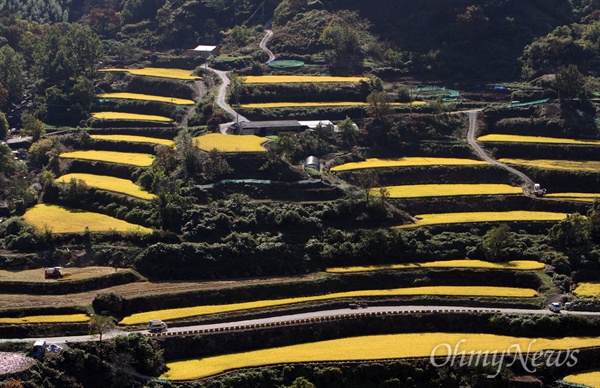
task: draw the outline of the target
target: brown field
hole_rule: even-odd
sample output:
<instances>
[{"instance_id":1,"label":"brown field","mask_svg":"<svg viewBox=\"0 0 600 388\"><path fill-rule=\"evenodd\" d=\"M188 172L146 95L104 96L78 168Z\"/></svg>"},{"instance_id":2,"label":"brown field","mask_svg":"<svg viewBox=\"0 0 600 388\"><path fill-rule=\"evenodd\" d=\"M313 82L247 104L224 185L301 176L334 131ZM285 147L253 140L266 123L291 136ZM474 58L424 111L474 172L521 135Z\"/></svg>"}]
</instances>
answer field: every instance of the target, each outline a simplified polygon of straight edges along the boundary
<instances>
[{"instance_id":1,"label":"brown field","mask_svg":"<svg viewBox=\"0 0 600 388\"><path fill-rule=\"evenodd\" d=\"M46 279L44 275L44 268L16 271L0 270L0 282L23 282L27 283L36 282L41 282L52 283L52 282L69 280L70 281L101 277L115 273L115 269L112 267L91 266L82 268L76 267L66 267L62 269L66 276L61 279Z\"/></svg>"}]
</instances>

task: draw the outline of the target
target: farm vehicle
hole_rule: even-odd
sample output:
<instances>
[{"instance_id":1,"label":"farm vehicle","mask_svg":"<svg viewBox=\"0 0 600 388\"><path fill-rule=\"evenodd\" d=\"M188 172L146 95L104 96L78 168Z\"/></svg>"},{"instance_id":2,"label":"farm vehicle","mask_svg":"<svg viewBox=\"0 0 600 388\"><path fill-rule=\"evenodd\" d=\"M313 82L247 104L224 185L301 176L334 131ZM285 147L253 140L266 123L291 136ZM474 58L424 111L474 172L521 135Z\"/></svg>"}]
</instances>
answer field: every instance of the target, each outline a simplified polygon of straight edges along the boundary
<instances>
[{"instance_id":1,"label":"farm vehicle","mask_svg":"<svg viewBox=\"0 0 600 388\"><path fill-rule=\"evenodd\" d=\"M63 278L65 275L62 269L62 267L48 267L50 268L46 268L44 272L45 278Z\"/></svg>"}]
</instances>

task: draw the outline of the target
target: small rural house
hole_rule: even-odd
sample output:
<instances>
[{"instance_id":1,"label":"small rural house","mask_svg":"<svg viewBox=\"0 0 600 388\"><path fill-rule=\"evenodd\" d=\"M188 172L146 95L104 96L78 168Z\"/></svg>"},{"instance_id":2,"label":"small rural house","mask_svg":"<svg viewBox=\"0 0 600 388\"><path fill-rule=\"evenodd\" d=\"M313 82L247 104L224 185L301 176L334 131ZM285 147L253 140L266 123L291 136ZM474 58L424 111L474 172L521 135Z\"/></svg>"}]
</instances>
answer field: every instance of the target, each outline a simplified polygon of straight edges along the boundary
<instances>
[{"instance_id":1,"label":"small rural house","mask_svg":"<svg viewBox=\"0 0 600 388\"><path fill-rule=\"evenodd\" d=\"M210 57L212 55L217 56L220 54L220 50L217 46L205 45L199 45L195 48L190 50L188 50L188 55L193 56L197 56L205 58L205 59Z\"/></svg>"},{"instance_id":2,"label":"small rural house","mask_svg":"<svg viewBox=\"0 0 600 388\"><path fill-rule=\"evenodd\" d=\"M246 135L251 134L264 137L265 136L277 135L283 132L300 132L304 130L301 124L296 120L276 120L272 121L242 121L234 124L230 127L233 134Z\"/></svg>"},{"instance_id":3,"label":"small rural house","mask_svg":"<svg viewBox=\"0 0 600 388\"><path fill-rule=\"evenodd\" d=\"M312 131L316 129L318 126L331 129L335 128L332 122L328 120L311 120L309 121L299 121L300 125Z\"/></svg>"}]
</instances>

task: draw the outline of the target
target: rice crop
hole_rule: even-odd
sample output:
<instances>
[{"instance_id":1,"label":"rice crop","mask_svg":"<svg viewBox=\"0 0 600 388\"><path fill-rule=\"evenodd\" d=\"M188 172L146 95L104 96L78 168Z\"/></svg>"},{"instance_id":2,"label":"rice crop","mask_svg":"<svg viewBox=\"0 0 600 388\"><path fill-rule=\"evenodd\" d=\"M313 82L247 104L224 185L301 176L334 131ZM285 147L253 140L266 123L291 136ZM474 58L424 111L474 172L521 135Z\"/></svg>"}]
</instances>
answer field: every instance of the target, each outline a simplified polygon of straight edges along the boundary
<instances>
[{"instance_id":1,"label":"rice crop","mask_svg":"<svg viewBox=\"0 0 600 388\"><path fill-rule=\"evenodd\" d=\"M545 194L545 197L563 200L575 201L586 202L593 202L600 197L600 193L591 193L565 192L563 193L549 193Z\"/></svg>"},{"instance_id":2,"label":"rice crop","mask_svg":"<svg viewBox=\"0 0 600 388\"><path fill-rule=\"evenodd\" d=\"M531 143L565 144L582 145L600 145L600 140L589 140L577 139L561 138L538 136L506 135L508 134L490 134L479 137L476 141L485 142L508 142Z\"/></svg>"},{"instance_id":3,"label":"rice crop","mask_svg":"<svg viewBox=\"0 0 600 388\"><path fill-rule=\"evenodd\" d=\"M397 264L390 264L366 266L338 267L327 268L325 272L334 273L344 273L372 271L391 270L397 270L421 268L472 268L495 269L520 270L537 270L542 269L546 266L540 262L524 260L517 260L504 263L489 262L480 260L465 260L450 260L442 261L420 262Z\"/></svg>"},{"instance_id":4,"label":"rice crop","mask_svg":"<svg viewBox=\"0 0 600 388\"><path fill-rule=\"evenodd\" d=\"M82 150L84 151L78 151L68 152L60 154L60 158L74 159L93 160L112 163L125 164L143 167L151 166L154 156L149 154L108 151Z\"/></svg>"},{"instance_id":5,"label":"rice crop","mask_svg":"<svg viewBox=\"0 0 600 388\"><path fill-rule=\"evenodd\" d=\"M151 233L152 229L131 223L99 213L68 209L57 205L38 204L27 210L23 217L24 221L41 231L47 229L56 234L75 233L83 233L87 227L90 232L110 232L108 231L135 233Z\"/></svg>"},{"instance_id":6,"label":"rice crop","mask_svg":"<svg viewBox=\"0 0 600 388\"><path fill-rule=\"evenodd\" d=\"M459 158L420 157L405 157L403 158L387 159L369 158L364 161L358 162L352 162L330 168L334 172L373 168L405 167L420 166L449 165L486 165L488 162L478 160Z\"/></svg>"},{"instance_id":7,"label":"rice crop","mask_svg":"<svg viewBox=\"0 0 600 388\"><path fill-rule=\"evenodd\" d=\"M595 172L600 170L600 161L583 161L539 159L535 160L517 159L507 159L499 159L499 161L508 164L527 166L548 169L568 170L577 171L593 171Z\"/></svg>"},{"instance_id":8,"label":"rice crop","mask_svg":"<svg viewBox=\"0 0 600 388\"><path fill-rule=\"evenodd\" d=\"M420 185L412 185L390 186L384 187L391 198L404 198L427 197L452 196L475 195L501 195L522 194L523 190L519 187L512 186L505 184L422 184ZM379 188L374 188L370 190L372 195L379 196L381 192Z\"/></svg>"},{"instance_id":9,"label":"rice crop","mask_svg":"<svg viewBox=\"0 0 600 388\"><path fill-rule=\"evenodd\" d=\"M193 105L195 104L194 100L178 98L162 96L143 94L139 93L117 92L113 93L109 93L99 94L98 97L104 99L125 99L132 100L151 101L164 102L179 105Z\"/></svg>"},{"instance_id":10,"label":"rice crop","mask_svg":"<svg viewBox=\"0 0 600 388\"><path fill-rule=\"evenodd\" d=\"M345 298L368 297L387 297L409 295L442 295L465 296L485 296L531 298L537 294L534 289L506 287L480 286L425 286L423 287L412 287L391 289L350 291L311 296L235 303L229 304L200 306L152 311L133 314L123 319L119 324L124 325L132 325L144 323L151 319L172 320L196 316L268 307L307 302Z\"/></svg>"},{"instance_id":11,"label":"rice crop","mask_svg":"<svg viewBox=\"0 0 600 388\"><path fill-rule=\"evenodd\" d=\"M421 226L439 224L468 223L493 222L526 221L560 221L568 216L564 213L534 211L507 211L505 212L471 212L449 213L428 214L418 215L415 217L419 220L416 223L397 226L394 228L413 228Z\"/></svg>"},{"instance_id":12,"label":"rice crop","mask_svg":"<svg viewBox=\"0 0 600 388\"><path fill-rule=\"evenodd\" d=\"M69 183L73 179L84 181L88 186L97 188L103 190L119 193L146 200L150 200L156 197L155 195L143 190L141 187L135 184L130 180L118 178L110 176L81 173L71 173L57 178L56 181L60 183Z\"/></svg>"},{"instance_id":13,"label":"rice crop","mask_svg":"<svg viewBox=\"0 0 600 388\"><path fill-rule=\"evenodd\" d=\"M169 139L157 138L143 136L131 135L120 135L116 134L106 135L97 135L95 134L90 136L92 139L114 141L118 141L139 143L143 143L160 144L168 146L174 146L174 141Z\"/></svg>"},{"instance_id":14,"label":"rice crop","mask_svg":"<svg viewBox=\"0 0 600 388\"><path fill-rule=\"evenodd\" d=\"M365 77L354 77L332 76L313 76L291 75L265 75L261 76L244 76L244 83L249 84L272 83L337 83L344 82L357 83L361 81L369 82L369 78Z\"/></svg>"},{"instance_id":15,"label":"rice crop","mask_svg":"<svg viewBox=\"0 0 600 388\"><path fill-rule=\"evenodd\" d=\"M286 363L368 360L403 358L428 358L433 354L438 357L456 354L458 363L462 350L468 355L472 350L475 354L487 351L498 356L503 352L514 353L518 350L522 353L544 350L562 350L600 346L600 337L529 338L477 333L428 332L362 336L343 338L236 353L197 359L176 361L167 363L168 370L161 377L173 380L190 380L206 377L234 369ZM450 344L449 348L443 344Z\"/></svg>"},{"instance_id":16,"label":"rice crop","mask_svg":"<svg viewBox=\"0 0 600 388\"><path fill-rule=\"evenodd\" d=\"M147 67L149 68L135 69L113 68L102 69L99 71L106 72L127 72L133 75L156 77L176 79L185 80L199 80L203 78L199 76L192 75L193 70L176 69L166 68L157 68Z\"/></svg>"},{"instance_id":17,"label":"rice crop","mask_svg":"<svg viewBox=\"0 0 600 388\"><path fill-rule=\"evenodd\" d=\"M589 371L572 374L565 377L562 379L565 381L572 384L578 384L594 388L600 388L600 370L596 370L594 371Z\"/></svg>"},{"instance_id":18,"label":"rice crop","mask_svg":"<svg viewBox=\"0 0 600 388\"><path fill-rule=\"evenodd\" d=\"M346 102L283 102L261 103L254 103L240 104L241 108L250 109L261 109L276 108L295 107L302 108L311 107L334 106L332 107L341 106L368 106L369 104L365 102L356 102L348 101ZM405 103L393 102L389 104L392 106L410 106L410 103ZM426 102L422 101L416 101L412 103L412 106L421 106L426 105Z\"/></svg>"},{"instance_id":19,"label":"rice crop","mask_svg":"<svg viewBox=\"0 0 600 388\"><path fill-rule=\"evenodd\" d=\"M580 282L574 292L575 294L581 297L585 297L596 298L600 297L600 282Z\"/></svg>"},{"instance_id":20,"label":"rice crop","mask_svg":"<svg viewBox=\"0 0 600 388\"><path fill-rule=\"evenodd\" d=\"M170 122L173 120L171 118L163 116L131 113L123 112L93 112L91 117L101 120L116 120L139 121L149 121L166 122Z\"/></svg>"},{"instance_id":21,"label":"rice crop","mask_svg":"<svg viewBox=\"0 0 600 388\"><path fill-rule=\"evenodd\" d=\"M215 149L220 152L226 152L230 153L241 152L266 152L266 149L261 145L268 141L266 138L253 135L228 135L215 133L211 133L194 138L198 147L206 152Z\"/></svg>"},{"instance_id":22,"label":"rice crop","mask_svg":"<svg viewBox=\"0 0 600 388\"><path fill-rule=\"evenodd\" d=\"M76 323L85 322L89 321L89 317L85 314L66 314L64 315L48 315L28 316L16 318L0 317L0 324L24 324L47 323Z\"/></svg>"}]
</instances>

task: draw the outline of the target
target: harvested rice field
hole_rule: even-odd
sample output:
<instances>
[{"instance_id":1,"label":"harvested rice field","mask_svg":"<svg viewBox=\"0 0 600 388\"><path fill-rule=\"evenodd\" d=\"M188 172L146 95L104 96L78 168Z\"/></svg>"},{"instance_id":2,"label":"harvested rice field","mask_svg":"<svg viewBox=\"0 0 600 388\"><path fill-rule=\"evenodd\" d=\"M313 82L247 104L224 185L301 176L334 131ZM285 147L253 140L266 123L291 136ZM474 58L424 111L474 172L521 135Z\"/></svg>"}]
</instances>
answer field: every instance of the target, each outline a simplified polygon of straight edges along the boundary
<instances>
[{"instance_id":1,"label":"harvested rice field","mask_svg":"<svg viewBox=\"0 0 600 388\"><path fill-rule=\"evenodd\" d=\"M196 142L197 147L208 152L214 149L220 152L230 153L245 152L266 152L266 149L262 145L269 140L265 138L253 135L228 135L215 133L211 133L194 138Z\"/></svg>"},{"instance_id":2,"label":"harvested rice field","mask_svg":"<svg viewBox=\"0 0 600 388\"><path fill-rule=\"evenodd\" d=\"M56 234L75 233L83 233L87 227L90 232L111 232L109 231L132 233L152 233L152 229L131 223L99 213L68 209L57 205L38 204L31 208L22 216L25 222L39 230L43 231L47 229Z\"/></svg>"},{"instance_id":3,"label":"harvested rice field","mask_svg":"<svg viewBox=\"0 0 600 388\"><path fill-rule=\"evenodd\" d=\"M168 68L155 68L147 67L149 68L135 69L113 68L100 69L101 72L127 72L133 75L156 77L176 79L183 80L198 80L203 79L199 76L192 75L193 70L176 69Z\"/></svg>"},{"instance_id":4,"label":"harvested rice field","mask_svg":"<svg viewBox=\"0 0 600 388\"><path fill-rule=\"evenodd\" d=\"M222 313L234 311L277 306L299 303L342 298L371 297L386 297L412 295L481 296L531 298L536 296L536 291L532 289L522 288L486 286L425 286L423 287L413 287L377 290L365 290L342 292L320 295L302 297L267 300L218 305L211 305L143 312L134 314L124 318L119 324L124 325L133 325L142 324L151 319L172 320L204 315Z\"/></svg>"},{"instance_id":5,"label":"harvested rice field","mask_svg":"<svg viewBox=\"0 0 600 388\"><path fill-rule=\"evenodd\" d=\"M416 166L458 165L486 165L490 163L484 161L478 160L459 158L420 157L406 157L402 158L388 159L369 158L364 161L358 162L352 162L330 168L332 172L346 171L373 168L409 167Z\"/></svg>"},{"instance_id":6,"label":"harvested rice field","mask_svg":"<svg viewBox=\"0 0 600 388\"><path fill-rule=\"evenodd\" d=\"M102 151L87 150L83 151L78 151L68 152L60 154L60 158L73 159L93 160L112 163L125 164L141 167L146 167L151 165L154 159L154 156L149 154L121 152L113 151Z\"/></svg>"},{"instance_id":7,"label":"harvested rice field","mask_svg":"<svg viewBox=\"0 0 600 388\"><path fill-rule=\"evenodd\" d=\"M68 183L73 179L84 181L86 185L100 189L113 192L127 195L144 200L150 200L156 197L155 195L143 190L141 187L129 180L110 176L81 173L71 173L57 178L56 181L60 183Z\"/></svg>"},{"instance_id":8,"label":"harvested rice field","mask_svg":"<svg viewBox=\"0 0 600 388\"><path fill-rule=\"evenodd\" d=\"M172 380L192 380L213 375L234 369L286 363L367 360L403 358L428 358L433 354L437 356L448 356L455 352L488 352L500 354L504 352L535 352L541 350L562 350L600 346L600 337L535 338L517 337L476 333L455 333L431 332L429 333L409 333L352 337L257 350L167 363L169 370L160 377ZM450 347L443 346L450 343Z\"/></svg>"},{"instance_id":9,"label":"harvested rice field","mask_svg":"<svg viewBox=\"0 0 600 388\"><path fill-rule=\"evenodd\" d=\"M171 118L163 116L131 113L121 112L94 112L91 117L101 120L115 120L138 121L147 121L166 122L170 122L173 120Z\"/></svg>"},{"instance_id":10,"label":"harvested rice field","mask_svg":"<svg viewBox=\"0 0 600 388\"><path fill-rule=\"evenodd\" d=\"M574 292L578 297L600 298L600 282L580 282Z\"/></svg>"},{"instance_id":11,"label":"harvested rice field","mask_svg":"<svg viewBox=\"0 0 600 388\"><path fill-rule=\"evenodd\" d=\"M596 172L600 171L600 161L583 161L561 160L539 159L534 160L518 159L511 159L506 158L502 159L499 159L500 162L508 164L517 165L547 169L567 170L576 171L589 171Z\"/></svg>"},{"instance_id":12,"label":"harvested rice field","mask_svg":"<svg viewBox=\"0 0 600 388\"><path fill-rule=\"evenodd\" d=\"M66 314L62 315L48 315L28 316L16 318L0 317L0 324L19 324L52 323L80 323L89 321L89 317L85 314Z\"/></svg>"},{"instance_id":13,"label":"harvested rice field","mask_svg":"<svg viewBox=\"0 0 600 388\"><path fill-rule=\"evenodd\" d=\"M421 262L398 264L375 265L369 266L335 267L327 268L325 272L334 273L344 273L361 272L391 270L399 270L421 268L471 268L494 269L519 270L537 270L545 268L545 264L535 261L519 260L502 263L491 262L479 260L468 260L453 260L441 261Z\"/></svg>"},{"instance_id":14,"label":"harvested rice field","mask_svg":"<svg viewBox=\"0 0 600 388\"><path fill-rule=\"evenodd\" d=\"M339 106L368 106L369 104L365 102L274 102L272 103L255 103L241 104L240 107L246 109L262 109L277 108L296 107L301 108L330 106L334 107ZM410 103L405 103L391 102L390 106L410 106ZM427 103L423 101L414 101L411 106L423 106Z\"/></svg>"},{"instance_id":15,"label":"harvested rice field","mask_svg":"<svg viewBox=\"0 0 600 388\"><path fill-rule=\"evenodd\" d=\"M336 83L345 82L356 83L362 81L369 82L369 77L354 77L332 76L312 76L290 75L265 75L261 76L243 76L244 84L276 83Z\"/></svg>"},{"instance_id":16,"label":"harvested rice field","mask_svg":"<svg viewBox=\"0 0 600 388\"><path fill-rule=\"evenodd\" d=\"M109 93L99 94L97 98L108 99L122 99L131 100L152 101L169 103L179 105L193 105L195 104L194 100L152 95L136 93L118 92L113 93Z\"/></svg>"},{"instance_id":17,"label":"harvested rice field","mask_svg":"<svg viewBox=\"0 0 600 388\"><path fill-rule=\"evenodd\" d=\"M424 184L420 185L387 186L383 187L387 192L390 198L405 198L428 197L453 196L480 195L515 195L524 193L522 188L505 184ZM370 195L379 196L382 188L373 188Z\"/></svg>"},{"instance_id":18,"label":"harvested rice field","mask_svg":"<svg viewBox=\"0 0 600 388\"><path fill-rule=\"evenodd\" d=\"M74 281L94 278L98 278L112 275L116 272L114 267L96 266L91 266L87 267L68 267L63 268L64 278L59 279L45 278L44 273L44 268L31 269L27 270L15 271L0 270L0 282L4 282L45 283L52 283L63 280Z\"/></svg>"},{"instance_id":19,"label":"harvested rice field","mask_svg":"<svg viewBox=\"0 0 600 388\"><path fill-rule=\"evenodd\" d=\"M115 141L128 142L139 143L143 143L160 144L168 146L174 146L174 141L169 139L157 138L143 136L131 135L120 135L116 134L112 135L107 135L95 134L90 136L93 139L100 140Z\"/></svg>"},{"instance_id":20,"label":"harvested rice field","mask_svg":"<svg viewBox=\"0 0 600 388\"><path fill-rule=\"evenodd\" d=\"M471 212L449 213L427 214L414 216L419 220L416 223L397 226L394 228L399 228L403 229L431 225L462 223L500 222L521 221L560 221L568 216L564 213L547 212L535 211L508 211L504 212Z\"/></svg>"},{"instance_id":21,"label":"harvested rice field","mask_svg":"<svg viewBox=\"0 0 600 388\"><path fill-rule=\"evenodd\" d=\"M559 138L539 136L505 135L507 134L490 134L479 137L476 141L483 142L507 142L530 143L564 144L581 145L600 145L600 140L585 140L579 139Z\"/></svg>"},{"instance_id":22,"label":"harvested rice field","mask_svg":"<svg viewBox=\"0 0 600 388\"><path fill-rule=\"evenodd\" d=\"M568 383L575 384L580 384L580 386L585 386L595 388L600 388L600 370L590 371L573 374L567 376L562 379Z\"/></svg>"}]
</instances>

